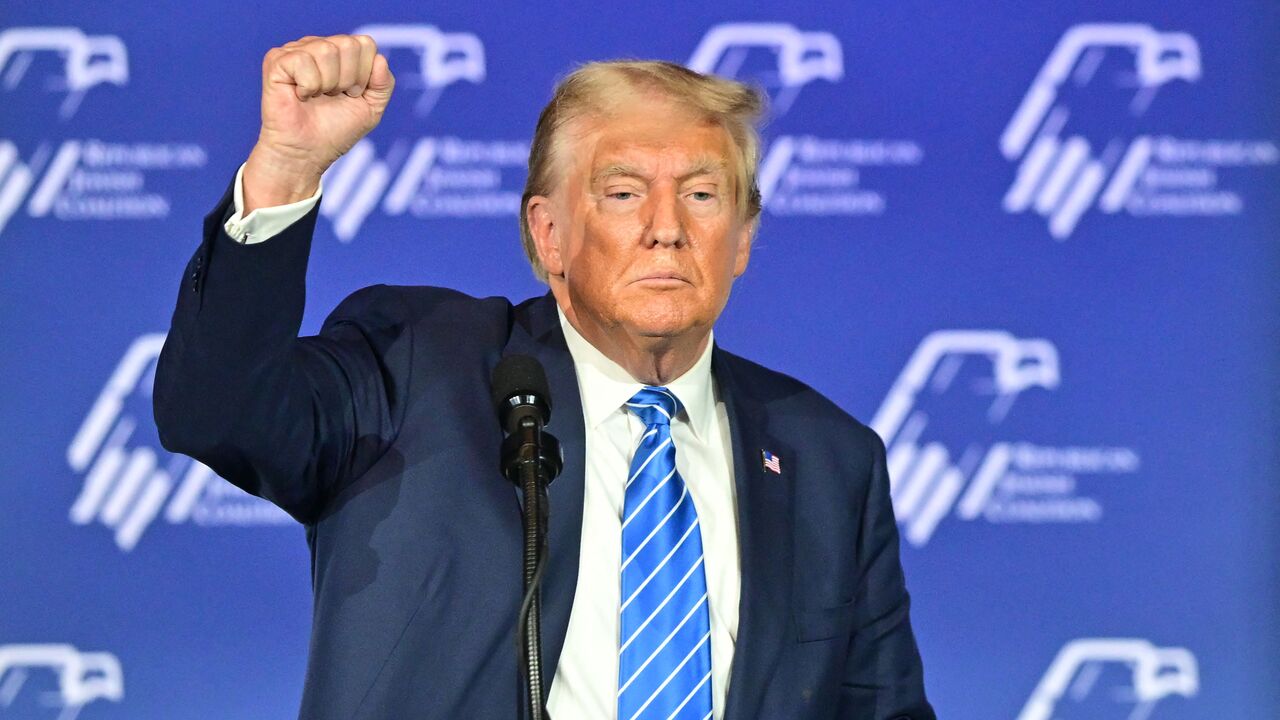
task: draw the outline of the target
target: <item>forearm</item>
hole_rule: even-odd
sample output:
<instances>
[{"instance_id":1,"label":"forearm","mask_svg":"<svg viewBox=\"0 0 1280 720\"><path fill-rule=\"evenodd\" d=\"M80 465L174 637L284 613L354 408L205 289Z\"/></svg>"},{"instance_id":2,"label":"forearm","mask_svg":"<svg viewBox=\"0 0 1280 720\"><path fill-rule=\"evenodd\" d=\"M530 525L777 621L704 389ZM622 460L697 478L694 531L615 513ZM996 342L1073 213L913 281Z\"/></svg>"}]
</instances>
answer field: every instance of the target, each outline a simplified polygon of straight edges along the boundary
<instances>
[{"instance_id":1,"label":"forearm","mask_svg":"<svg viewBox=\"0 0 1280 720\"><path fill-rule=\"evenodd\" d=\"M400 409L388 400L388 388L397 383L383 363L409 342L398 294L378 290L356 293L335 310L317 338L297 338L305 301L306 266L317 215L320 180L326 169L380 121L395 81L371 36L334 35L328 38L307 37L267 50L262 65L261 123L258 140L236 181L204 223L202 243L185 270L171 329L157 366L152 403L164 447L196 457L244 489L273 501L301 520L312 519L341 482L356 476L388 446L396 431Z\"/></svg>"},{"instance_id":2,"label":"forearm","mask_svg":"<svg viewBox=\"0 0 1280 720\"><path fill-rule=\"evenodd\" d=\"M315 447L298 447L299 436L316 436L316 427L307 428L312 413L299 405L308 401L306 384L290 361L304 309L306 267L317 208L313 209L268 243L241 245L228 236L223 225L233 203L230 190L205 221L203 240L184 272L172 326L157 367L154 395L155 414L162 442L168 449L197 457L246 490L268 496L292 512L306 504L300 489L281 488L274 478L304 470L293 455L314 451ZM280 443L275 433L290 433L292 442Z\"/></svg>"}]
</instances>

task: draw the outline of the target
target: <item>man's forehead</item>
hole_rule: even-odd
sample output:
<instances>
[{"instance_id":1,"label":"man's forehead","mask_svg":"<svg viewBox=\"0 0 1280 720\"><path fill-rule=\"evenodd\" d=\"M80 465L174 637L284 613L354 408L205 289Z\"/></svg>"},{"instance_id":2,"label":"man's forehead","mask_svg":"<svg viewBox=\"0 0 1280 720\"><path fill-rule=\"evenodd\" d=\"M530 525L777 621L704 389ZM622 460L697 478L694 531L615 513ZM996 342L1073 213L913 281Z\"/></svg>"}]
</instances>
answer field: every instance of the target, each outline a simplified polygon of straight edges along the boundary
<instances>
[{"instance_id":1,"label":"man's forehead","mask_svg":"<svg viewBox=\"0 0 1280 720\"><path fill-rule=\"evenodd\" d=\"M687 106L668 98L650 95L643 97L634 96L574 117L558 129L556 143L563 180L575 185L582 183L589 185L610 174L617 175L623 169L684 176L693 170L713 169L730 179L737 161L733 139L723 125Z\"/></svg>"},{"instance_id":2,"label":"man's forehead","mask_svg":"<svg viewBox=\"0 0 1280 720\"><path fill-rule=\"evenodd\" d=\"M659 150L648 152L641 150L630 152L605 153L598 155L592 165L590 178L593 183L617 177L632 177L649 180L658 175L672 174L680 180L702 176L728 177L727 159L713 154L699 154L690 156Z\"/></svg>"},{"instance_id":3,"label":"man's forehead","mask_svg":"<svg viewBox=\"0 0 1280 720\"><path fill-rule=\"evenodd\" d=\"M673 173L679 176L698 174L727 174L731 164L730 147L726 133L719 126L696 124L669 124L664 127L645 128L626 123L604 123L581 139L582 158L592 179L613 175L627 175L648 176L657 173Z\"/></svg>"}]
</instances>

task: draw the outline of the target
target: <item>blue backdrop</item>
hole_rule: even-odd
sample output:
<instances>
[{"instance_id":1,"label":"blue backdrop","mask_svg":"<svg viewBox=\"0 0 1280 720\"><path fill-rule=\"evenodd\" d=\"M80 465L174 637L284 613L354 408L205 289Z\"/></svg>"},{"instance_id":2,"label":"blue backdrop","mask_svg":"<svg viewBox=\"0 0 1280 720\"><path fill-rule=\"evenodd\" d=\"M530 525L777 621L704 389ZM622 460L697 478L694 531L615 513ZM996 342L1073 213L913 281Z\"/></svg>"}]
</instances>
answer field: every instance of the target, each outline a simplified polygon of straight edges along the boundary
<instances>
[{"instance_id":1,"label":"blue backdrop","mask_svg":"<svg viewBox=\"0 0 1280 720\"><path fill-rule=\"evenodd\" d=\"M329 172L311 268L306 333L351 290L376 282L448 285L476 295L541 293L519 250L515 216L533 123L556 78L580 61L618 57L664 58L762 85L772 100L761 178L766 206L754 257L716 331L723 346L806 380L881 433L890 448L894 497L929 694L945 719L1280 717L1277 551L1279 277L1280 7L1270 2L859 3L841 7L771 1L748 8L581 7L552 10L513 2L483 14L451 4L413 6L377 0L318 10L312 3L125 4L49 1L0 10L0 378L0 717L123 718L282 718L297 714L310 624L309 562L301 527L157 443L150 408L150 380L185 262L199 241L200 225L256 139L261 59L268 48L307 34L367 32L381 39L399 83L383 124Z\"/></svg>"}]
</instances>

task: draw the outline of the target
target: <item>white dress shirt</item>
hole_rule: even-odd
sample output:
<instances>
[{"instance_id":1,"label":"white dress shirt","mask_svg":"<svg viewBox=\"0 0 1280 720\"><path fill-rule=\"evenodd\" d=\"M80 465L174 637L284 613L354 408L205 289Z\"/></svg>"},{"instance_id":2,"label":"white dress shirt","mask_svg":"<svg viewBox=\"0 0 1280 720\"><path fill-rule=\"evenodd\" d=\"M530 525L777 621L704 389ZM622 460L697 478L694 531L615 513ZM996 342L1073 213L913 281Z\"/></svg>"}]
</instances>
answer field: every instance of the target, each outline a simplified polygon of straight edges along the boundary
<instances>
[{"instance_id":1,"label":"white dress shirt","mask_svg":"<svg viewBox=\"0 0 1280 720\"><path fill-rule=\"evenodd\" d=\"M573 360L583 407L586 455L583 519L577 584L563 649L551 683L546 707L555 720L615 720L617 713L621 530L627 472L645 426L623 406L643 385L588 342L558 310L560 323ZM729 421L711 374L712 337L692 368L667 385L685 407L671 425L677 469L687 485L700 521L710 617L714 719L723 719L739 621L740 573L736 503ZM242 165L235 178L233 215L224 223L227 234L239 243L256 243L269 239L309 212L321 196L322 185L312 197L283 206L260 208L243 217Z\"/></svg>"},{"instance_id":2,"label":"white dress shirt","mask_svg":"<svg viewBox=\"0 0 1280 720\"><path fill-rule=\"evenodd\" d=\"M573 359L583 406L586 441L586 460L582 538L577 586L562 654L551 687L547 709L554 719L616 718L617 710L621 535L627 473L646 426L623 406L643 385L592 345L559 313L561 325ZM723 402L719 402L711 373L712 337L691 370L666 385L685 407L670 425L678 470L687 485L700 521L710 614L714 718L722 719L737 631L740 588L735 497L728 418Z\"/></svg>"}]
</instances>

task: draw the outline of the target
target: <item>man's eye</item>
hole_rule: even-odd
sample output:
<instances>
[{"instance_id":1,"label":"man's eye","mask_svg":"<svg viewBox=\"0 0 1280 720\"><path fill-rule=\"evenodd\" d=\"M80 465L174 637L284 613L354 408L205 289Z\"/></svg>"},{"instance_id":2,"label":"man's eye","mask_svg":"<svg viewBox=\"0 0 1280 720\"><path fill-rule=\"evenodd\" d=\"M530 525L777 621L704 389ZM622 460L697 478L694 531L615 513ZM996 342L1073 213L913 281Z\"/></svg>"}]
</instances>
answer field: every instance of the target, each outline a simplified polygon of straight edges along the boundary
<instances>
[{"instance_id":1,"label":"man's eye","mask_svg":"<svg viewBox=\"0 0 1280 720\"><path fill-rule=\"evenodd\" d=\"M608 196L609 197L620 200L626 200L630 199L635 196L633 192L627 191L616 191L618 192L609 193Z\"/></svg>"},{"instance_id":2,"label":"man's eye","mask_svg":"<svg viewBox=\"0 0 1280 720\"><path fill-rule=\"evenodd\" d=\"M690 195L693 200L700 202L705 202L714 199L714 195L710 192L704 191L696 191L690 194Z\"/></svg>"}]
</instances>

